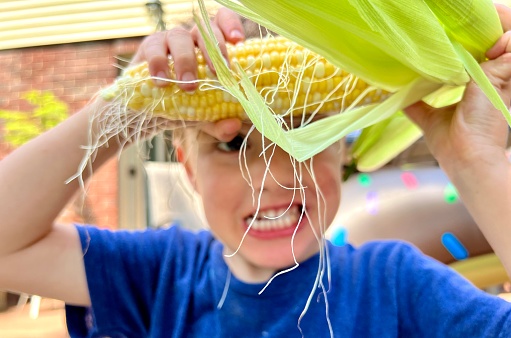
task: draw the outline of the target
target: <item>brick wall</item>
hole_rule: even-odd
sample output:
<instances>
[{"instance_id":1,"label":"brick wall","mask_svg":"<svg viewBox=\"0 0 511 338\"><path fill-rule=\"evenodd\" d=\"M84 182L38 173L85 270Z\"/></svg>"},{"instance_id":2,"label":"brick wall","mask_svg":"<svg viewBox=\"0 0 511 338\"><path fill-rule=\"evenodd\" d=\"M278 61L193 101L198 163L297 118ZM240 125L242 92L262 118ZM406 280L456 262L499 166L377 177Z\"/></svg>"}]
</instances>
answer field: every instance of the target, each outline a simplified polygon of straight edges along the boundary
<instances>
[{"instance_id":1,"label":"brick wall","mask_svg":"<svg viewBox=\"0 0 511 338\"><path fill-rule=\"evenodd\" d=\"M130 39L111 40L0 51L0 80L0 93L0 109L23 111L31 111L32 107L21 98L22 93L32 90L40 90L51 91L61 100L68 104L71 112L75 112L85 105L98 90L111 82L118 75L118 69L114 66L117 62L116 57L134 53L140 42L139 37ZM103 227L118 228L118 195L117 162L114 158L93 176L86 194L79 194L69 205L60 217L60 221L93 223ZM13 150L0 141L0 159ZM2 126L0 121L0 136Z\"/></svg>"}]
</instances>

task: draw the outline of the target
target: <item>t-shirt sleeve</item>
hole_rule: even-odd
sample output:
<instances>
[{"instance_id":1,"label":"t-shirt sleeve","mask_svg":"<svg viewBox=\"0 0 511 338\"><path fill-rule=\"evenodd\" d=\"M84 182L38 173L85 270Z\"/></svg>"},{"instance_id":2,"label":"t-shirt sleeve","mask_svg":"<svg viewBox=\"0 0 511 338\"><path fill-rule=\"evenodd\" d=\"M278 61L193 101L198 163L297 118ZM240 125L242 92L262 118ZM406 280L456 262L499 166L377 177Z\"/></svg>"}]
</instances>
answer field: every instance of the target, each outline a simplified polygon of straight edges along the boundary
<instances>
[{"instance_id":1,"label":"t-shirt sleeve","mask_svg":"<svg viewBox=\"0 0 511 338\"><path fill-rule=\"evenodd\" d=\"M171 279L175 276L186 276L191 265L187 260L198 254L197 249L200 236L176 227L141 231L112 231L86 226L77 226L81 241L88 286L92 305L91 309L79 309L71 306L67 307L68 327L70 332L82 332L78 336L94 336L94 330L100 330L102 335L117 336L131 336L149 327L151 319L151 309L158 292L161 274ZM83 323L78 323L81 317Z\"/></svg>"},{"instance_id":2,"label":"t-shirt sleeve","mask_svg":"<svg viewBox=\"0 0 511 338\"><path fill-rule=\"evenodd\" d=\"M415 248L407 245L402 248L399 274L396 281L397 285L401 328L403 336L447 337L511 337L511 303L478 289L467 280L452 269L437 261L422 254Z\"/></svg>"}]
</instances>

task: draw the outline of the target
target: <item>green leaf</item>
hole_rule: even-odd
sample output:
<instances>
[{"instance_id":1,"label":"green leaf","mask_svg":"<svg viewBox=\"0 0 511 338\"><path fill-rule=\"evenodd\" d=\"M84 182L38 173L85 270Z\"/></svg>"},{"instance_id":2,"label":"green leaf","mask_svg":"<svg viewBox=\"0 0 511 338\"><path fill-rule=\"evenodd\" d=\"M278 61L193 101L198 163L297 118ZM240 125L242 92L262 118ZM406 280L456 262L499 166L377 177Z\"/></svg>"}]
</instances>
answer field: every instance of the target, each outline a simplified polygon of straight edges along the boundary
<instances>
[{"instance_id":1,"label":"green leaf","mask_svg":"<svg viewBox=\"0 0 511 338\"><path fill-rule=\"evenodd\" d=\"M364 152L359 153L355 158L358 171L373 171L379 169L419 139L422 135L421 129L412 122L408 118L404 113L400 111L393 115L383 129L379 134L377 139L373 141L370 147L367 147ZM359 141L363 142L363 138Z\"/></svg>"},{"instance_id":2,"label":"green leaf","mask_svg":"<svg viewBox=\"0 0 511 338\"><path fill-rule=\"evenodd\" d=\"M391 116L396 112L420 100L420 98L436 90L442 85L431 82L425 79L419 78L391 96L382 103L369 105L331 116L314 122L302 128L290 130L286 132L286 138L293 146L293 152L289 152L298 160L303 161L315 155L333 143L352 132L374 124Z\"/></svg>"},{"instance_id":3,"label":"green leaf","mask_svg":"<svg viewBox=\"0 0 511 338\"><path fill-rule=\"evenodd\" d=\"M474 1L432 0L425 0L430 9L445 29L446 35L459 42L463 47L467 51L479 62L484 61L486 52L499 38L503 33L499 18L494 5L492 1L488 1L478 0Z\"/></svg>"},{"instance_id":4,"label":"green leaf","mask_svg":"<svg viewBox=\"0 0 511 338\"><path fill-rule=\"evenodd\" d=\"M443 27L424 1L355 0L350 0L351 4L356 8L365 22L385 40L388 50L392 50L392 55L403 64L418 72L425 78L443 83L460 84L466 83L469 79L461 63L453 49ZM364 54L358 57L365 59ZM406 10L402 9L406 6Z\"/></svg>"},{"instance_id":5,"label":"green leaf","mask_svg":"<svg viewBox=\"0 0 511 338\"><path fill-rule=\"evenodd\" d=\"M462 98L465 89L465 85L461 86L457 86L445 85L438 90L424 97L422 100L431 106L437 108L445 107L451 105L458 103Z\"/></svg>"},{"instance_id":6,"label":"green leaf","mask_svg":"<svg viewBox=\"0 0 511 338\"><path fill-rule=\"evenodd\" d=\"M354 158L358 158L359 157L379 141L383 132L392 119L394 115L390 117L365 128L363 128L360 134L357 138L353 144L351 148L351 153Z\"/></svg>"}]
</instances>

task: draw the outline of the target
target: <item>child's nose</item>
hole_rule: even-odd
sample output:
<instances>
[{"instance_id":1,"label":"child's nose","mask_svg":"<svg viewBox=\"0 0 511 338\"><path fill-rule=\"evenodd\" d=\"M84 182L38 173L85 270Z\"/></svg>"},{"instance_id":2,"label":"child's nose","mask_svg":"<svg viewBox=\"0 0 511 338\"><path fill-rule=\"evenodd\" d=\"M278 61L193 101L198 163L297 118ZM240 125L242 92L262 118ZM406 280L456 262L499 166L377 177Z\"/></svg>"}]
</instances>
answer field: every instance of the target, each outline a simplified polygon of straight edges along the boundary
<instances>
[{"instance_id":1,"label":"child's nose","mask_svg":"<svg viewBox=\"0 0 511 338\"><path fill-rule=\"evenodd\" d=\"M297 174L296 173L299 169L299 163L293 159L290 155L281 148L275 145L266 148L254 162L253 167L250 171L253 181L256 185L260 186L265 190L277 188L281 189L290 188L294 188Z\"/></svg>"}]
</instances>

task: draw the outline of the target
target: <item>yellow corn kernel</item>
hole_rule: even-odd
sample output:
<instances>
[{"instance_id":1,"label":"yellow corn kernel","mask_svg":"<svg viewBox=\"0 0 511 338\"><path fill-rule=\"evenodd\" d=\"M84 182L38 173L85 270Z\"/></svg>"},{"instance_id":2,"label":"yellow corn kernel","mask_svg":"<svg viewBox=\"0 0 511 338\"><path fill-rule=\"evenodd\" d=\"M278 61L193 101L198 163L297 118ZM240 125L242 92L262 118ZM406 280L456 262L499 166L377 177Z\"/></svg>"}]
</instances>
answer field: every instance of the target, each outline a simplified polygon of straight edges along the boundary
<instances>
[{"instance_id":1,"label":"yellow corn kernel","mask_svg":"<svg viewBox=\"0 0 511 338\"><path fill-rule=\"evenodd\" d=\"M351 105L361 93L367 92L366 97L359 102L366 104L382 101L388 94L380 89L368 90L369 85L361 80L337 68L325 59L282 37L272 37L260 39L251 39L236 45L227 45L230 66L234 73L236 63L241 66L256 88L267 101L273 112L282 115L292 114L340 112ZM232 95L221 89L221 85L207 65L201 52L197 49L198 72L199 88L193 93L182 91L174 81L173 61L169 60L169 67L171 71L169 85L163 88L156 87L149 75L146 62L125 70L124 74L110 87L103 91L103 98L120 104L129 110L150 112L154 116L161 116L174 120L213 121L229 117L246 118L242 107Z\"/></svg>"}]
</instances>

